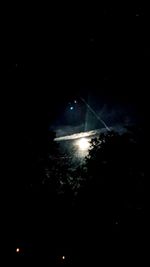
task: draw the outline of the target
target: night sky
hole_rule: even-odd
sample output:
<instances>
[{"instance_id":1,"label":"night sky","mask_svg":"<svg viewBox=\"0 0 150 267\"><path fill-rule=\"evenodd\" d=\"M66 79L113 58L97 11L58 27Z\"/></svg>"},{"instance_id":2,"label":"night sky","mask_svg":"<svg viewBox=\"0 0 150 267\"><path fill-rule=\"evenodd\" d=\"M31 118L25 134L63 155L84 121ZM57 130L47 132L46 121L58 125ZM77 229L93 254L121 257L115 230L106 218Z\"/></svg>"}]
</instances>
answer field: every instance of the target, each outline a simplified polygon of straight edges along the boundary
<instances>
[{"instance_id":1,"label":"night sky","mask_svg":"<svg viewBox=\"0 0 150 267\"><path fill-rule=\"evenodd\" d=\"M19 50L13 63L7 63L1 64L1 69L3 85L2 90L2 101L4 105L4 123L10 145L11 151L16 151L16 158L20 152L20 144L24 143L24 148L28 147L31 154L32 154L31 144L35 137L40 139L44 138L46 132L52 129L56 132L57 136L66 135L83 131L99 129L103 127L93 116L87 109L80 99L81 97L85 99L102 119L111 127L117 126L121 127L130 124L136 124L143 128L146 124L148 109L149 67L149 43L148 32L149 18L147 9L139 4L130 7L121 5L118 6L106 4L99 9L92 8L86 9L79 9L77 13L72 11L65 13L54 12L53 16L49 18L45 16L41 25L37 24L33 32L32 23L28 29L28 34L22 30L23 40L21 39L14 51ZM77 100L76 108L69 110L74 100Z\"/></svg>"},{"instance_id":2,"label":"night sky","mask_svg":"<svg viewBox=\"0 0 150 267\"><path fill-rule=\"evenodd\" d=\"M84 8L70 7L69 13L64 6L65 11L51 10L50 14L42 16L40 20L29 25L26 31L24 25L18 35L20 40L16 45L9 40L11 50L14 57L13 63L1 63L2 99L4 128L6 132L5 137L5 152L9 158L7 163L8 171L6 184L10 183L16 191L21 175L30 181L31 175L27 175L32 163L33 155L39 148L35 145L39 143L42 147L42 142L52 129L56 133L56 137L66 136L82 132L100 130L105 127L91 113L81 99L84 99L105 122L110 127L120 130L127 126L136 126L144 131L146 126L149 103L148 93L149 85L150 48L149 37L149 15L146 7L138 3L134 6L127 6L111 4L105 4L98 8L88 7ZM12 173L16 175L12 181ZM13 49L15 45L16 54Z\"/></svg>"},{"instance_id":3,"label":"night sky","mask_svg":"<svg viewBox=\"0 0 150 267\"><path fill-rule=\"evenodd\" d=\"M120 104L135 104L138 110L145 100L145 96L148 79L149 65L148 15L145 7L139 5L127 7L106 4L97 10L93 9L86 9L73 15L73 11L52 17L50 22L43 21L40 29L38 22L35 28L33 37L25 35L25 39L31 42L31 45L22 44L19 51L23 48L22 52L17 64L6 64L2 67L6 73L7 103L11 99L7 109L11 108L12 102L19 109L22 116L37 117L48 116L50 123L57 118L67 104L75 98L81 96L86 98L95 96L98 102L99 97L101 104L105 103L112 106L114 101ZM26 63L20 63L22 55L26 59Z\"/></svg>"}]
</instances>

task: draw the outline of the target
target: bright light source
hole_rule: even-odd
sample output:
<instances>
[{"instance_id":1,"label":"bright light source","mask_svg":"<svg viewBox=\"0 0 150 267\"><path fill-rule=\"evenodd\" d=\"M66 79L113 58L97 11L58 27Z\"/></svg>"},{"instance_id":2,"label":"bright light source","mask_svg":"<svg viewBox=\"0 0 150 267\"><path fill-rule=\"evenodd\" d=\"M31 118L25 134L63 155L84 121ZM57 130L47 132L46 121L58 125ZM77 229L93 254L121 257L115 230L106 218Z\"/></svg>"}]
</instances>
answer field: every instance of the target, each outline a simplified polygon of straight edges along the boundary
<instances>
[{"instance_id":1,"label":"bright light source","mask_svg":"<svg viewBox=\"0 0 150 267\"><path fill-rule=\"evenodd\" d=\"M74 101L75 105L77 102L75 99Z\"/></svg>"},{"instance_id":2,"label":"bright light source","mask_svg":"<svg viewBox=\"0 0 150 267\"><path fill-rule=\"evenodd\" d=\"M78 140L77 143L77 144L79 148L79 150L84 151L88 150L90 146L90 144L88 140L89 139L83 138L82 138Z\"/></svg>"},{"instance_id":3,"label":"bright light source","mask_svg":"<svg viewBox=\"0 0 150 267\"><path fill-rule=\"evenodd\" d=\"M70 110L73 110L75 108L72 106L71 105Z\"/></svg>"},{"instance_id":4,"label":"bright light source","mask_svg":"<svg viewBox=\"0 0 150 267\"><path fill-rule=\"evenodd\" d=\"M62 259L65 260L65 256L62 256Z\"/></svg>"},{"instance_id":5,"label":"bright light source","mask_svg":"<svg viewBox=\"0 0 150 267\"><path fill-rule=\"evenodd\" d=\"M19 253L20 251L20 249L18 248L16 248L16 253Z\"/></svg>"}]
</instances>

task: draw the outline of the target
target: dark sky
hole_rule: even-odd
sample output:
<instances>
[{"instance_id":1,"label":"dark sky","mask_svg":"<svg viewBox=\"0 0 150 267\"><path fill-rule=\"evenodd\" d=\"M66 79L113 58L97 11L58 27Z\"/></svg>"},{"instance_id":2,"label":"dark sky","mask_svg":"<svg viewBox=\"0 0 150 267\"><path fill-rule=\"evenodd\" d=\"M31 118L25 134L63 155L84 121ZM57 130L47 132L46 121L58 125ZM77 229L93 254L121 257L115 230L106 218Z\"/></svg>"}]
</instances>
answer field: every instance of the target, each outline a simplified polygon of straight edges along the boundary
<instances>
[{"instance_id":1,"label":"dark sky","mask_svg":"<svg viewBox=\"0 0 150 267\"><path fill-rule=\"evenodd\" d=\"M6 53L11 63L6 62L0 63L1 83L1 112L2 120L1 132L4 132L4 136L1 140L1 144L5 151L0 153L4 159L6 155L6 163L2 166L4 170L1 180L6 185L5 190L1 187L5 197L4 202L10 206L18 208L24 213L21 202L17 203L22 193L20 189L37 179L35 167L38 161L38 157L47 142L48 127L57 125L62 131L66 122L63 116L63 112L70 101L77 99L81 96L90 101L94 109L99 112L106 106L105 119L109 122L118 115L127 112L129 117L136 118L143 128L147 126L149 101L150 46L149 37L149 9L137 3L133 6L121 3L117 5L112 1L111 5L106 4L99 7L77 7L65 6L62 1L63 8L58 9L58 2L55 11L49 7L42 13L40 2L40 12L32 14L32 23L27 14L22 23L19 19L16 26L9 24L9 28L12 32L10 37L6 29L6 34L8 38ZM72 128L72 122L68 121L68 125ZM15 39L14 30L16 30L17 39ZM10 224L7 231L13 228ZM98 126L93 123L93 128ZM22 224L18 227L22 230ZM78 126L76 122L73 127ZM27 194L23 200L26 201ZM80 120L79 125L83 125ZM84 123L84 117L82 113Z\"/></svg>"},{"instance_id":2,"label":"dark sky","mask_svg":"<svg viewBox=\"0 0 150 267\"><path fill-rule=\"evenodd\" d=\"M109 105L113 105L114 102L120 105L135 106L138 112L140 117L144 117L146 96L149 83L149 52L148 24L149 16L146 8L137 3L136 6L110 5L106 4L98 8L79 9L77 13L73 8L70 12L59 12L51 17L43 16L39 23L38 21L33 31L33 25L30 25L28 34L24 36L24 41L20 47L21 52L20 57L15 59L16 64L6 63L2 66L4 82L5 113L8 117L8 124L10 128L19 129L30 131L30 126L35 132L38 124L40 129L48 124L53 124L69 101L79 96L87 98L94 95L97 100L99 99ZM24 63L18 63L22 61L22 55Z\"/></svg>"},{"instance_id":3,"label":"dark sky","mask_svg":"<svg viewBox=\"0 0 150 267\"><path fill-rule=\"evenodd\" d=\"M1 141L4 148L4 151L7 159L4 168L4 181L7 193L19 190L25 185L36 179L36 174L34 171L35 162L37 165L37 158L46 145L49 126L54 126L58 122L59 129L63 130L66 122L62 117L63 112L70 101L81 96L90 101L92 107L98 111L106 105L107 115L111 114L123 114L120 112L129 111L128 116L134 116L134 110L143 127L146 125L149 103L148 91L149 87L149 65L150 60L149 41L149 26L147 13L147 9L142 11L131 8L116 7L112 4L109 8L93 11L81 11L79 16L75 11L74 16L66 10L67 16L62 11L60 15L38 16L38 21L30 25L26 31L22 27L18 32L19 42L16 44L14 36L8 41L9 46L8 53L10 49L14 58L14 63L1 63L1 95L2 121L4 133L4 137ZM69 129L78 125L68 121ZM112 117L106 116L107 123L111 121ZM86 121L84 119L78 123L81 125ZM93 128L99 127L94 123Z\"/></svg>"}]
</instances>

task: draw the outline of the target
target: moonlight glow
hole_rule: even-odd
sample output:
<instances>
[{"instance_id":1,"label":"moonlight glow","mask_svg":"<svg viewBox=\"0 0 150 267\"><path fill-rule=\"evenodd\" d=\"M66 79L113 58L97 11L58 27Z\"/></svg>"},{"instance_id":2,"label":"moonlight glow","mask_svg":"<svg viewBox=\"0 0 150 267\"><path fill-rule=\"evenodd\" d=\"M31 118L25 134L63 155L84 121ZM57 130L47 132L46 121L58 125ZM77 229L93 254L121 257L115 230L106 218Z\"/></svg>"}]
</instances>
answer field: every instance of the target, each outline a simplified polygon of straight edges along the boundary
<instances>
[{"instance_id":1,"label":"moonlight glow","mask_svg":"<svg viewBox=\"0 0 150 267\"><path fill-rule=\"evenodd\" d=\"M87 140L89 139L83 138L82 138L77 141L77 145L79 149L79 150L83 151L87 151L89 149L90 145L89 141Z\"/></svg>"}]
</instances>

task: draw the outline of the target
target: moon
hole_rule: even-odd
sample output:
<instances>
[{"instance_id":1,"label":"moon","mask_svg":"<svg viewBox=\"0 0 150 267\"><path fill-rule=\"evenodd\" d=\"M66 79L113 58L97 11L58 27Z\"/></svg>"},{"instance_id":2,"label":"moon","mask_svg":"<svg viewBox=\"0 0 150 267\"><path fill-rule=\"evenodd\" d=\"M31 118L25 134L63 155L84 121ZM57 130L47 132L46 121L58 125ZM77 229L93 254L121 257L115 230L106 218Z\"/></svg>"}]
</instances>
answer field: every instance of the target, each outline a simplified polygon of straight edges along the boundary
<instances>
[{"instance_id":1,"label":"moon","mask_svg":"<svg viewBox=\"0 0 150 267\"><path fill-rule=\"evenodd\" d=\"M90 144L87 138L82 138L78 140L77 143L78 149L81 151L88 151L88 150L90 146Z\"/></svg>"}]
</instances>

